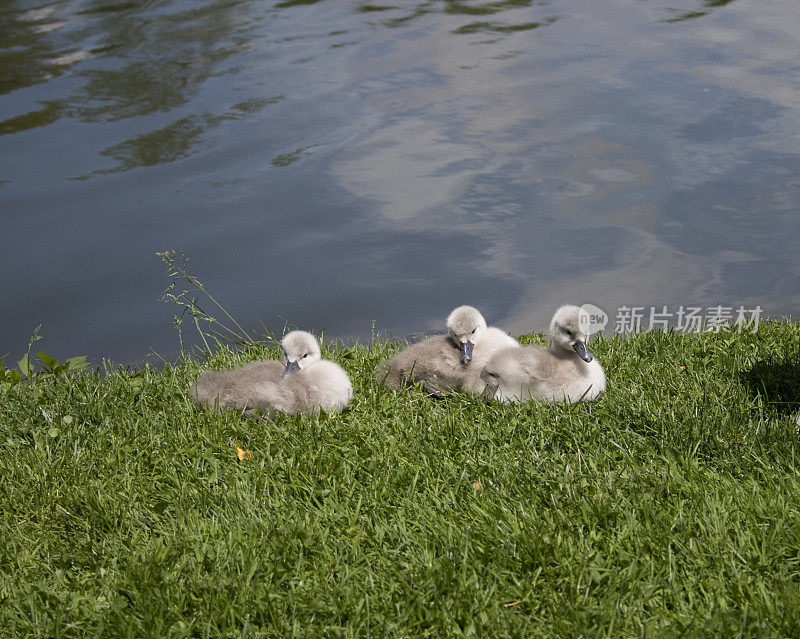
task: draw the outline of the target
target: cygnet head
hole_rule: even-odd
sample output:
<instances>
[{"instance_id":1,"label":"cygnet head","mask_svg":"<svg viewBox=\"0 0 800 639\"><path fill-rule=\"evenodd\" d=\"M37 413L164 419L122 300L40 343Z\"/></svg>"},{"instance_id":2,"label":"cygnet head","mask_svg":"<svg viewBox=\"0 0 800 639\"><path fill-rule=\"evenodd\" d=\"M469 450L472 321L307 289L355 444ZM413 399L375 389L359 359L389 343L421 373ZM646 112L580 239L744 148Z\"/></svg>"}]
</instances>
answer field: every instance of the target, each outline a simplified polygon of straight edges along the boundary
<instances>
[{"instance_id":1,"label":"cygnet head","mask_svg":"<svg viewBox=\"0 0 800 639\"><path fill-rule=\"evenodd\" d=\"M480 340L480 336L487 328L485 320L479 311L471 306L460 306L452 311L447 320L447 326L450 337L460 350L460 360L462 364L470 364L474 345Z\"/></svg>"},{"instance_id":2,"label":"cygnet head","mask_svg":"<svg viewBox=\"0 0 800 639\"><path fill-rule=\"evenodd\" d=\"M515 395L520 393L524 382L529 376L526 366L526 358L519 356L524 353L522 349L509 348L495 354L481 372L481 378L486 385L482 396L488 401L495 400L506 402L512 399Z\"/></svg>"},{"instance_id":3,"label":"cygnet head","mask_svg":"<svg viewBox=\"0 0 800 639\"><path fill-rule=\"evenodd\" d=\"M566 305L559 308L554 315L551 322L549 332L553 344L567 350L574 350L586 362L592 362L592 356L587 349L586 342L588 336L582 328L580 319L583 312L578 306Z\"/></svg>"},{"instance_id":4,"label":"cygnet head","mask_svg":"<svg viewBox=\"0 0 800 639\"><path fill-rule=\"evenodd\" d=\"M314 336L307 332L303 331L292 331L284 336L281 343L282 349L282 361L285 367L282 377L303 369L321 359L321 353L318 342Z\"/></svg>"}]
</instances>

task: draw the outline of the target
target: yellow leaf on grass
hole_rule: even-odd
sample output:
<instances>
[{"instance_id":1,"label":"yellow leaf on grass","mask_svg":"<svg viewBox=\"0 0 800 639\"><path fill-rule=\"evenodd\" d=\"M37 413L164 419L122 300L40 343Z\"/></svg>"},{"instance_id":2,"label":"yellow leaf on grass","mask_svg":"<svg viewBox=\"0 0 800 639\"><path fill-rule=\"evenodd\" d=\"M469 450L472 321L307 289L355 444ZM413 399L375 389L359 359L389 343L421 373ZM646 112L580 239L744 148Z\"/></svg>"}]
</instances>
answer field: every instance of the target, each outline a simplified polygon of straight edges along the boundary
<instances>
[{"instance_id":1,"label":"yellow leaf on grass","mask_svg":"<svg viewBox=\"0 0 800 639\"><path fill-rule=\"evenodd\" d=\"M252 455L251 451L244 449L240 446L236 446L237 451L238 459L242 461L244 460L248 460L252 459Z\"/></svg>"}]
</instances>

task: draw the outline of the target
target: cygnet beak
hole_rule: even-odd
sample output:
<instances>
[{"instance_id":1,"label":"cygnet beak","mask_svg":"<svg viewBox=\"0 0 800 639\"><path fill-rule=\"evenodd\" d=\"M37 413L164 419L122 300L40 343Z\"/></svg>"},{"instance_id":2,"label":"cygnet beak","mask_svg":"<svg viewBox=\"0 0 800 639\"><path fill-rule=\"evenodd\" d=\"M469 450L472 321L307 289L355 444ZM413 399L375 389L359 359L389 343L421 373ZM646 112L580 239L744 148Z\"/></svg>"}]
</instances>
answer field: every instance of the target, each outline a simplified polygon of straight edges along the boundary
<instances>
[{"instance_id":1,"label":"cygnet beak","mask_svg":"<svg viewBox=\"0 0 800 639\"><path fill-rule=\"evenodd\" d=\"M473 347L473 343L468 340L468 341L460 343L460 360L462 364L469 364L472 359Z\"/></svg>"},{"instance_id":2,"label":"cygnet beak","mask_svg":"<svg viewBox=\"0 0 800 639\"><path fill-rule=\"evenodd\" d=\"M591 354L590 354L584 341L579 340L574 343L572 347L585 362L591 362L593 358Z\"/></svg>"},{"instance_id":3,"label":"cygnet beak","mask_svg":"<svg viewBox=\"0 0 800 639\"><path fill-rule=\"evenodd\" d=\"M285 369L281 375L282 378L296 371L301 370L297 361L288 361Z\"/></svg>"}]
</instances>

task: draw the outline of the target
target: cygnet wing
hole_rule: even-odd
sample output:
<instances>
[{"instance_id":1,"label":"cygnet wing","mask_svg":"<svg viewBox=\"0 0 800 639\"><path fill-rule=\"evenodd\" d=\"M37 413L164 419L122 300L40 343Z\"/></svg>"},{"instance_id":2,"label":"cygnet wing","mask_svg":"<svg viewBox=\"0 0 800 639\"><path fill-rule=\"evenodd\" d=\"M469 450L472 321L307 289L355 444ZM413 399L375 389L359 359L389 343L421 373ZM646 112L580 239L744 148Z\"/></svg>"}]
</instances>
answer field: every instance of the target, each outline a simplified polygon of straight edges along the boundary
<instances>
[{"instance_id":1,"label":"cygnet wing","mask_svg":"<svg viewBox=\"0 0 800 639\"><path fill-rule=\"evenodd\" d=\"M495 353L507 348L518 347L519 344L517 340L500 329L493 327L488 327L475 350L474 356L478 356L482 358L487 362Z\"/></svg>"},{"instance_id":2,"label":"cygnet wing","mask_svg":"<svg viewBox=\"0 0 800 639\"><path fill-rule=\"evenodd\" d=\"M207 371L202 373L195 384L190 388L190 396L202 405L212 407L218 402L220 407L242 410L247 410L252 407L253 400L265 385L272 385L279 379L283 369L281 362L274 360L267 360L249 364L239 368L226 371Z\"/></svg>"},{"instance_id":3,"label":"cygnet wing","mask_svg":"<svg viewBox=\"0 0 800 639\"><path fill-rule=\"evenodd\" d=\"M559 402L563 401L572 402L579 400L590 383L587 379L584 362L575 354L568 354L563 357L555 355L548 349L541 347L527 347L522 349L522 369L527 378L527 382L524 387L532 399L540 399L551 402Z\"/></svg>"},{"instance_id":4,"label":"cygnet wing","mask_svg":"<svg viewBox=\"0 0 800 639\"><path fill-rule=\"evenodd\" d=\"M298 392L299 398L302 394L304 405L303 411L315 412L321 409L327 411L339 411L344 409L353 397L352 386L349 377L342 367L331 361L323 360L296 375L295 383L302 388L302 393Z\"/></svg>"},{"instance_id":5,"label":"cygnet wing","mask_svg":"<svg viewBox=\"0 0 800 639\"><path fill-rule=\"evenodd\" d=\"M434 394L441 394L451 389L460 387L463 381L465 367L460 362L460 351L445 334L428 338L411 346L391 358L379 366L376 376L381 382L385 377L386 382L391 388L398 390L405 384L414 381L422 382L428 391Z\"/></svg>"}]
</instances>

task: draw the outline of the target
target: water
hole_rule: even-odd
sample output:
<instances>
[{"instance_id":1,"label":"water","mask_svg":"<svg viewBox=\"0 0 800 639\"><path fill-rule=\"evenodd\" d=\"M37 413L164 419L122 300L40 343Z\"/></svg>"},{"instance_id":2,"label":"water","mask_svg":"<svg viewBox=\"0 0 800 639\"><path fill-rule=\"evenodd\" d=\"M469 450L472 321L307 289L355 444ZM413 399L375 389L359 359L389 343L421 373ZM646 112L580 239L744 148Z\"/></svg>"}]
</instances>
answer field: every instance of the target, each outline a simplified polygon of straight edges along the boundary
<instances>
[{"instance_id":1,"label":"water","mask_svg":"<svg viewBox=\"0 0 800 639\"><path fill-rule=\"evenodd\" d=\"M153 352L173 358L179 345L170 320L176 309L159 301L168 281L156 251L175 249L189 256L191 269L245 327L280 332L285 321L335 337L366 337L372 329L399 336L438 330L454 305L473 303L494 323L515 333L543 329L557 304L592 302L613 314L619 306L760 305L770 315L796 314L800 308L797 261L800 199L800 61L797 50L800 16L795 0L674 0L363 2L339 0L165 1L66 0L59 2L7 0L0 6L0 248L1 287L0 354L20 355L38 323L46 339L38 346L58 357L84 354L137 363Z\"/></svg>"}]
</instances>

